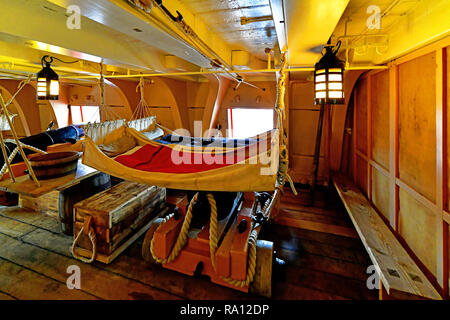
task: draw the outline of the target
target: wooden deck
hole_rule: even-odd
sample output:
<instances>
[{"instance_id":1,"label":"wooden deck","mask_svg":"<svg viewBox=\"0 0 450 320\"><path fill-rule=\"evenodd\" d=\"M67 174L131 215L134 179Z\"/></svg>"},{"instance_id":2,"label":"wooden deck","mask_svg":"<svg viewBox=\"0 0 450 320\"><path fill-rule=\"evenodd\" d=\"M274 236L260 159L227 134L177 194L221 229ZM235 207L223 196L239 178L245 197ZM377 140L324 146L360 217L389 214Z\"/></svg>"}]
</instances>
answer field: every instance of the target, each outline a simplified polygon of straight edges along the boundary
<instances>
[{"instance_id":1,"label":"wooden deck","mask_svg":"<svg viewBox=\"0 0 450 320\"><path fill-rule=\"evenodd\" d=\"M72 239L60 233L59 223L55 218L17 207L0 208L0 299L228 299L263 299L256 296L239 292L210 283L206 277L194 278L155 266L148 266L140 256L141 238L110 265L95 263L91 265L84 264L72 258L69 249ZM282 199L281 210L289 210L289 218L299 221L297 225L303 229L274 224L266 232L264 238L274 241L278 256L287 260L286 271L283 276L275 278L272 299L377 299L377 291L372 291L366 288L366 269L371 263L359 239L355 238L351 231L351 222L339 206L324 208L324 202L319 199L317 207L305 207L302 197L296 197L286 192ZM81 270L81 290L69 290L65 284L69 275L66 271L70 265L78 265ZM349 228L344 235L336 235L335 230L345 230L341 227ZM302 221L312 221L317 223L302 223Z\"/></svg>"}]
</instances>

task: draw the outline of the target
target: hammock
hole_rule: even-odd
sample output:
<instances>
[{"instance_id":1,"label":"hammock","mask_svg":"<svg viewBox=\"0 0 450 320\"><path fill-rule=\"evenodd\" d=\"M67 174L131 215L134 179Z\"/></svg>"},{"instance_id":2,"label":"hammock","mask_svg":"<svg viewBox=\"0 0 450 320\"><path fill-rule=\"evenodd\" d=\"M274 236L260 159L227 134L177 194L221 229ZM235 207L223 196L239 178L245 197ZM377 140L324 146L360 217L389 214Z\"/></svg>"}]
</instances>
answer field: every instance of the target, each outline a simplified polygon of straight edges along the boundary
<instances>
[{"instance_id":1,"label":"hammock","mask_svg":"<svg viewBox=\"0 0 450 320\"><path fill-rule=\"evenodd\" d=\"M86 136L88 136L98 145L103 144L105 136L124 125L137 130L143 132L146 137L152 140L164 135L164 131L156 126L156 117L147 110L148 106L144 98L144 80L141 78L136 90L140 90L141 99L131 117L131 120L122 119L113 111L108 108L105 101L105 95L103 71L103 64L101 63L101 68L100 72L101 76L99 84L101 95L101 104L99 107L106 115L110 114L116 120L111 120L100 122L88 123L83 126Z\"/></svg>"},{"instance_id":2,"label":"hammock","mask_svg":"<svg viewBox=\"0 0 450 320\"><path fill-rule=\"evenodd\" d=\"M83 163L98 170L123 179L167 188L200 191L270 191L274 189L278 167L278 134L276 130L249 140L247 144L240 142L239 147L233 147L238 141L230 140L226 141L225 148L221 139L221 146L191 146L163 141L154 141L149 139L135 129L123 126L104 137L103 144L110 144L125 137L133 139L137 145L130 151L112 158L107 156L88 135L84 142Z\"/></svg>"},{"instance_id":3,"label":"hammock","mask_svg":"<svg viewBox=\"0 0 450 320\"><path fill-rule=\"evenodd\" d=\"M290 182L292 189L296 193L292 181L287 173L288 165L288 155L286 145L287 138L284 131L285 110L284 103L286 61L283 54L282 69L277 87L277 100L276 109L278 116L277 128L265 134L250 139L240 140L234 140L218 138L207 139L176 137L164 138L158 141L153 140L126 123L122 126L103 135L101 139L97 139L86 132L86 138L83 145L83 163L98 170L123 179L151 185L175 189L199 191L215 191L238 192L254 191L258 192L278 190L283 186L286 180ZM141 90L141 100L139 112L144 112L146 104L143 95L143 83L142 79L138 86Z\"/></svg>"}]
</instances>

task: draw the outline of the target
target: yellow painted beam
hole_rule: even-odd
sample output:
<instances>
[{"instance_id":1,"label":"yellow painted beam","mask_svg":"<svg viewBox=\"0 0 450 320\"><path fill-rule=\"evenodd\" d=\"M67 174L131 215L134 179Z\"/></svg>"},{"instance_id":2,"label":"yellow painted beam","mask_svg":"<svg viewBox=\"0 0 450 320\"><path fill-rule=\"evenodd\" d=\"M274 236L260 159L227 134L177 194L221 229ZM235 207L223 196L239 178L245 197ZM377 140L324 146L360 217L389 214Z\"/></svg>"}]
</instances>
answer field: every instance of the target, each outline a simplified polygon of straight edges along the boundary
<instances>
[{"instance_id":1,"label":"yellow painted beam","mask_svg":"<svg viewBox=\"0 0 450 320\"><path fill-rule=\"evenodd\" d=\"M215 74L234 73L246 74L259 73L272 73L279 72L281 69L260 69L256 70L232 70L228 71L218 70L203 71L193 72L184 72L162 73L125 74L117 75L104 75L105 78L128 78L151 77L163 77L176 76L199 75ZM387 69L388 67L384 65L379 66L355 66L347 68L348 71L353 70L366 70L383 69ZM314 67L304 67L300 68L294 68L286 69L286 71L293 72L309 72L314 71ZM64 76L60 78L65 79L86 79L97 78L101 75L93 76L85 76L81 75L79 76Z\"/></svg>"}]
</instances>

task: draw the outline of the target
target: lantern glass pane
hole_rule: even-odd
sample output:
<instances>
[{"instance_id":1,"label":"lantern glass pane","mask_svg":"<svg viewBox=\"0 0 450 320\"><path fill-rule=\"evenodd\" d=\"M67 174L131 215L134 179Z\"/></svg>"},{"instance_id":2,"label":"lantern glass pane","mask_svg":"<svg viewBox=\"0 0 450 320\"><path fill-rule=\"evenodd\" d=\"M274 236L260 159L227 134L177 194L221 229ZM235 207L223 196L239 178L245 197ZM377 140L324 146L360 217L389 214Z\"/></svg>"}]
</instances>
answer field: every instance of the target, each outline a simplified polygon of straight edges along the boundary
<instances>
[{"instance_id":1,"label":"lantern glass pane","mask_svg":"<svg viewBox=\"0 0 450 320\"><path fill-rule=\"evenodd\" d=\"M342 83L338 82L333 82L335 83L329 83L328 86L329 90L342 90Z\"/></svg>"},{"instance_id":2,"label":"lantern glass pane","mask_svg":"<svg viewBox=\"0 0 450 320\"><path fill-rule=\"evenodd\" d=\"M324 75L318 75L320 76L316 76L316 83L319 82L325 82L326 80L326 76Z\"/></svg>"},{"instance_id":3,"label":"lantern glass pane","mask_svg":"<svg viewBox=\"0 0 450 320\"><path fill-rule=\"evenodd\" d=\"M315 86L316 91L322 90L326 90L326 83L320 83L316 84L316 88Z\"/></svg>"},{"instance_id":4,"label":"lantern glass pane","mask_svg":"<svg viewBox=\"0 0 450 320\"><path fill-rule=\"evenodd\" d=\"M324 91L318 91L320 92L316 92L316 99L325 98L326 98L326 92Z\"/></svg>"},{"instance_id":5,"label":"lantern glass pane","mask_svg":"<svg viewBox=\"0 0 450 320\"><path fill-rule=\"evenodd\" d=\"M329 98L343 98L343 94L342 91L329 91Z\"/></svg>"},{"instance_id":6,"label":"lantern glass pane","mask_svg":"<svg viewBox=\"0 0 450 320\"><path fill-rule=\"evenodd\" d=\"M342 69L340 68L330 68L329 71L331 73L341 73L342 71Z\"/></svg>"},{"instance_id":7,"label":"lantern glass pane","mask_svg":"<svg viewBox=\"0 0 450 320\"><path fill-rule=\"evenodd\" d=\"M325 73L327 71L325 69L321 69L316 71L316 75L319 74Z\"/></svg>"},{"instance_id":8,"label":"lantern glass pane","mask_svg":"<svg viewBox=\"0 0 450 320\"><path fill-rule=\"evenodd\" d=\"M329 74L329 76L328 80L331 81L342 81L342 75L340 74Z\"/></svg>"},{"instance_id":9,"label":"lantern glass pane","mask_svg":"<svg viewBox=\"0 0 450 320\"><path fill-rule=\"evenodd\" d=\"M56 80L51 80L50 85L50 95L54 96L58 96L59 94L59 82Z\"/></svg>"}]
</instances>

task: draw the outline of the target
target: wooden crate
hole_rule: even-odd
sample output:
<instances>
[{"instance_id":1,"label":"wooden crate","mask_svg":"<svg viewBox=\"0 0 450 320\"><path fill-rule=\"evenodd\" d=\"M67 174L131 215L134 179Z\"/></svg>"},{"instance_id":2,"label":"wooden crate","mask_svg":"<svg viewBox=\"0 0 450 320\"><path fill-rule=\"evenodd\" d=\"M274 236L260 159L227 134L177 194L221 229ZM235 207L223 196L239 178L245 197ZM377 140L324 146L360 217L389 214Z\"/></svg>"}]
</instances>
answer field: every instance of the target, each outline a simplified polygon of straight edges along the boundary
<instances>
[{"instance_id":1,"label":"wooden crate","mask_svg":"<svg viewBox=\"0 0 450 320\"><path fill-rule=\"evenodd\" d=\"M33 197L25 195L19 195L19 206L24 208L28 208L38 212L44 213L59 219L59 206L60 200L59 198L60 192L55 190L45 194L39 197Z\"/></svg>"},{"instance_id":2,"label":"wooden crate","mask_svg":"<svg viewBox=\"0 0 450 320\"><path fill-rule=\"evenodd\" d=\"M100 261L104 263L109 263L131 244L135 240L148 229L152 220L160 213L165 206L166 193L166 189L132 182L124 181L111 188L89 198L75 204L74 209L74 238L78 235L86 220L90 217L96 234L97 248L97 255L96 260ZM85 236L81 236L76 251L83 256L90 257L91 253L91 244L89 238Z\"/></svg>"},{"instance_id":3,"label":"wooden crate","mask_svg":"<svg viewBox=\"0 0 450 320\"><path fill-rule=\"evenodd\" d=\"M81 180L77 183L66 188L56 189L37 197L25 194L19 194L19 206L41 212L59 219L61 222L61 226L62 232L68 235L72 235L73 227L73 205L78 202L94 195L110 187L111 185L111 179L108 174L99 172L99 173Z\"/></svg>"}]
</instances>

